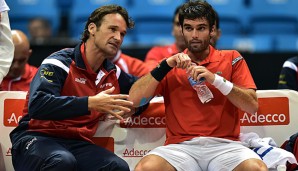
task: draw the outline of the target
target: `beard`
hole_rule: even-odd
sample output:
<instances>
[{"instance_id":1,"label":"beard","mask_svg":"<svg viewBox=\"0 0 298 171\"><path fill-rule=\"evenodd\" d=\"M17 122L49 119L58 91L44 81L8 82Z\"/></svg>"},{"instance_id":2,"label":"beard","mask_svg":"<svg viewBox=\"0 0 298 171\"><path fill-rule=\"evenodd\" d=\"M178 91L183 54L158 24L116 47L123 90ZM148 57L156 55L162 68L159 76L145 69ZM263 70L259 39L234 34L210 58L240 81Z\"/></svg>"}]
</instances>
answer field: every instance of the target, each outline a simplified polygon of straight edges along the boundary
<instances>
[{"instance_id":1,"label":"beard","mask_svg":"<svg viewBox=\"0 0 298 171\"><path fill-rule=\"evenodd\" d=\"M193 53L200 53L206 50L209 46L209 39L208 41L206 40L202 41L195 41L195 44L194 41L191 41L187 42L187 46L189 51Z\"/></svg>"}]
</instances>

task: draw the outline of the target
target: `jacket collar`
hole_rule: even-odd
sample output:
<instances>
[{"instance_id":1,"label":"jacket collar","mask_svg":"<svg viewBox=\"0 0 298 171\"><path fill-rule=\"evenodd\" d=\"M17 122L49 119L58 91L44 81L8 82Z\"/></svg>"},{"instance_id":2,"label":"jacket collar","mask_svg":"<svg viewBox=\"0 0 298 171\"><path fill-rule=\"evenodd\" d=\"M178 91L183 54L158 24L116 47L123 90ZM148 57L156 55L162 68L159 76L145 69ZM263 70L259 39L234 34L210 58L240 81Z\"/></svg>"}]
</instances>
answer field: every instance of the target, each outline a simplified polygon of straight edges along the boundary
<instances>
[{"instance_id":1,"label":"jacket collar","mask_svg":"<svg viewBox=\"0 0 298 171\"><path fill-rule=\"evenodd\" d=\"M85 46L84 47L84 42L81 42L81 43L75 46L74 51L73 61L74 61L77 67L87 70L87 61L84 54ZM103 62L103 63L102 67L107 71L116 70L116 66L110 61L106 59Z\"/></svg>"}]
</instances>

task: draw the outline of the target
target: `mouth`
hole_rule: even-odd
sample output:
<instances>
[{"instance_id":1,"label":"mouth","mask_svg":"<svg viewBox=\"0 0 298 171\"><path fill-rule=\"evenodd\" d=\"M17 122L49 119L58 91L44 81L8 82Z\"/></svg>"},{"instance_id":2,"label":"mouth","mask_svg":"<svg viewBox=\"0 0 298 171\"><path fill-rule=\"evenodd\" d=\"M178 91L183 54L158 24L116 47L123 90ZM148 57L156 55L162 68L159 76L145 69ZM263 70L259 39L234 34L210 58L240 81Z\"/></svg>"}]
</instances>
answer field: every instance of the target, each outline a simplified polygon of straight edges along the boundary
<instances>
[{"instance_id":1,"label":"mouth","mask_svg":"<svg viewBox=\"0 0 298 171\"><path fill-rule=\"evenodd\" d=\"M117 49L119 48L118 44L116 43L108 43Z\"/></svg>"},{"instance_id":2,"label":"mouth","mask_svg":"<svg viewBox=\"0 0 298 171\"><path fill-rule=\"evenodd\" d=\"M189 46L195 47L199 47L203 44L200 42L193 42L189 44L191 45Z\"/></svg>"},{"instance_id":3,"label":"mouth","mask_svg":"<svg viewBox=\"0 0 298 171\"><path fill-rule=\"evenodd\" d=\"M203 42L199 41L191 41L190 44L201 44Z\"/></svg>"}]
</instances>

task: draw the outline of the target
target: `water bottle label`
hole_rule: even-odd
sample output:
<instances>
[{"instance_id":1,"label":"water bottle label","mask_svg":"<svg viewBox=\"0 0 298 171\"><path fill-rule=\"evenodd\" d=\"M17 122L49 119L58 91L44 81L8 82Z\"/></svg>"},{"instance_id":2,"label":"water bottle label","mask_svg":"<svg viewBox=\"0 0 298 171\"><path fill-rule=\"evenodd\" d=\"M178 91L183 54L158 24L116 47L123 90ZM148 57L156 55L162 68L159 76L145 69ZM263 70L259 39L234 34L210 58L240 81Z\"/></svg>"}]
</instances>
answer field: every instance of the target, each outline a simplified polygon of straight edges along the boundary
<instances>
[{"instance_id":1,"label":"water bottle label","mask_svg":"<svg viewBox=\"0 0 298 171\"><path fill-rule=\"evenodd\" d=\"M203 77L202 79L201 77L198 83L196 80L192 79L193 78L189 76L188 79L191 86L193 86L197 84L201 84L204 80L205 82L205 78Z\"/></svg>"},{"instance_id":2,"label":"water bottle label","mask_svg":"<svg viewBox=\"0 0 298 171\"><path fill-rule=\"evenodd\" d=\"M194 80L190 77L188 77L188 80L191 86L193 86L197 84L197 81Z\"/></svg>"}]
</instances>

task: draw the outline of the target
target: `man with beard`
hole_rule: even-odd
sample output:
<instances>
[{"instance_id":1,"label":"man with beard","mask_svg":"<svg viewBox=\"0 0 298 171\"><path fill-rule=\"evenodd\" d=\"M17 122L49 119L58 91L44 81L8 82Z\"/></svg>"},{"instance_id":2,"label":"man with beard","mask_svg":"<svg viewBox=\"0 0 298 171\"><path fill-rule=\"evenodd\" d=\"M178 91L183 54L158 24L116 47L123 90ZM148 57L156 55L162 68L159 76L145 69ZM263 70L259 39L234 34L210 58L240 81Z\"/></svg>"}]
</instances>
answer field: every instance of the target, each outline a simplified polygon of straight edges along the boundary
<instances>
[{"instance_id":1,"label":"man with beard","mask_svg":"<svg viewBox=\"0 0 298 171\"><path fill-rule=\"evenodd\" d=\"M210 43L210 39L211 35L214 30L215 12L212 7L206 2L190 1L183 4L179 11L179 22L182 29L182 33L187 43L187 49L162 61L159 65L148 74L139 79L131 88L129 94L129 100L133 101L135 106L141 105L157 94L164 96L166 124L166 139L165 144L152 150L144 157L140 161L135 167L135 171L153 171L157 170L178 171L224 171L236 171L267 170L266 165L256 153L250 149L242 145L239 140L240 128L240 122L238 114L238 108L248 113L254 114L258 108L258 103L256 93L256 87L247 65L243 57L236 50L216 50ZM198 99L197 92L193 89L188 80L188 76L197 81L204 79L206 84L212 92L215 98L209 102L204 104Z\"/></svg>"},{"instance_id":2,"label":"man with beard","mask_svg":"<svg viewBox=\"0 0 298 171\"><path fill-rule=\"evenodd\" d=\"M148 68L151 70L155 68L161 60L178 53L181 52L187 48L185 42L184 38L181 32L178 15L179 9L182 6L178 6L175 10L173 20L172 35L174 36L175 40L173 44L161 46L155 46L150 49L146 55L144 61ZM215 25L215 29L211 36L210 43L213 47L216 47L217 40L220 38L221 34L221 30L219 27L219 18L217 13L216 12Z\"/></svg>"},{"instance_id":3,"label":"man with beard","mask_svg":"<svg viewBox=\"0 0 298 171\"><path fill-rule=\"evenodd\" d=\"M175 41L173 44L161 46L155 46L150 49L146 55L145 59L144 60L145 63L150 70L154 69L158 64L159 62L165 58L173 55L183 51L186 47L184 39L182 35L181 36L180 26L178 18L178 14L179 8L182 6L178 6L175 10L173 20L172 33L173 37L174 35Z\"/></svg>"},{"instance_id":4,"label":"man with beard","mask_svg":"<svg viewBox=\"0 0 298 171\"><path fill-rule=\"evenodd\" d=\"M122 71L107 59L108 56L115 56L119 49L127 32L127 28L132 28L134 23L130 19L126 10L120 6L116 5L107 5L98 8L92 12L86 23L81 42L74 48L69 48L61 50L52 54L43 61L30 86L26 101L22 119L20 121L18 127L13 130L10 135L12 143L12 161L15 170L29 171L42 170L57 170L66 171L83 170L90 171L94 170L125 171L129 171L129 166L125 161L110 151L93 143L92 138L97 130L100 118L107 116L111 116L121 120L132 115L134 111L133 103L127 100L129 89L137 78Z\"/></svg>"}]
</instances>

